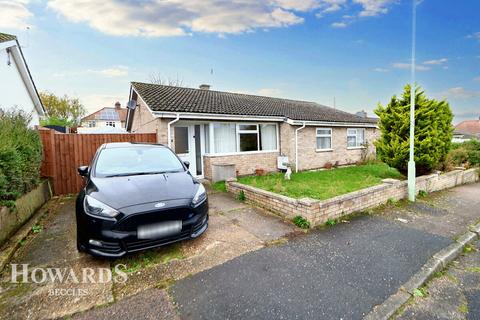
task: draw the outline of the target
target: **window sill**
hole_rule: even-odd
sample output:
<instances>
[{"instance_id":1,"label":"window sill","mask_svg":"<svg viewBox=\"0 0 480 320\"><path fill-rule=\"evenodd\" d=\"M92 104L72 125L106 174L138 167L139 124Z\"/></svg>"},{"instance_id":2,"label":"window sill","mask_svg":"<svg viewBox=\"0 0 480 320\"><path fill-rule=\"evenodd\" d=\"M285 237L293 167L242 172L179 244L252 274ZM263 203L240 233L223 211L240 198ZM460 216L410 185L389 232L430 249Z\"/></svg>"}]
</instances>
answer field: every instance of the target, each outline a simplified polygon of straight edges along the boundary
<instances>
[{"instance_id":1,"label":"window sill","mask_svg":"<svg viewBox=\"0 0 480 320\"><path fill-rule=\"evenodd\" d=\"M358 147L347 147L347 150L352 150L365 149L365 147L364 146L360 146Z\"/></svg>"},{"instance_id":2,"label":"window sill","mask_svg":"<svg viewBox=\"0 0 480 320\"><path fill-rule=\"evenodd\" d=\"M279 150L268 150L270 151L264 150L266 151L263 150L259 151L248 151L242 152L222 153L216 153L210 154L212 153L207 153L203 154L203 156L210 157L217 157L230 156L249 155L255 154L274 153L279 153Z\"/></svg>"},{"instance_id":3,"label":"window sill","mask_svg":"<svg viewBox=\"0 0 480 320\"><path fill-rule=\"evenodd\" d=\"M335 150L333 149L316 149L317 154L318 153L325 152L332 152Z\"/></svg>"}]
</instances>

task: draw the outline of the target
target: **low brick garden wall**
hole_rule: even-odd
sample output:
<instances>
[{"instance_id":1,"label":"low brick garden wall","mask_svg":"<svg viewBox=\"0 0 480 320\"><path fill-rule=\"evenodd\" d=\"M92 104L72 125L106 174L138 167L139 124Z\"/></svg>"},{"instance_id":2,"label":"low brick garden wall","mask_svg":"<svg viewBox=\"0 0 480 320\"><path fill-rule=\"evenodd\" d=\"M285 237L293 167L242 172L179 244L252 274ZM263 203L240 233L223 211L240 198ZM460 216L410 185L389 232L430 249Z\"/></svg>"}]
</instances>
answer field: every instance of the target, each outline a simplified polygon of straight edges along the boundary
<instances>
[{"instance_id":1,"label":"low brick garden wall","mask_svg":"<svg viewBox=\"0 0 480 320\"><path fill-rule=\"evenodd\" d=\"M226 181L227 192L228 191L234 194L238 194L243 191L246 201L271 211L285 218L290 220L296 216L300 215L308 219L313 226L319 225L324 223L329 219L336 219L342 216L352 213L375 207L385 203L390 199L400 200L408 197L407 181L401 181L393 179L385 179L382 184L325 200L317 200L308 198L296 199L274 193L240 183L235 180ZM418 193L421 190L429 193L453 187L460 185L479 181L478 169L471 169L467 170L457 170L441 174L434 174L422 176L416 178L416 189Z\"/></svg>"}]
</instances>

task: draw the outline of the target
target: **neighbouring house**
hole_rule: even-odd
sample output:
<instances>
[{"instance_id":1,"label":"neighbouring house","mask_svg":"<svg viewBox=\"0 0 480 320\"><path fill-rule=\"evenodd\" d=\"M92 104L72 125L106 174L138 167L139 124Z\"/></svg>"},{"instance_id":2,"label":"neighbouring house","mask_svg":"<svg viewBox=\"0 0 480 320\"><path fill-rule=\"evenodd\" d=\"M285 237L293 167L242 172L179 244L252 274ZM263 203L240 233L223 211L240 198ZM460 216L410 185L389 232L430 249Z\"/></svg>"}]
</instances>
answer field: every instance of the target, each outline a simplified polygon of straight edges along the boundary
<instances>
[{"instance_id":1,"label":"neighbouring house","mask_svg":"<svg viewBox=\"0 0 480 320\"><path fill-rule=\"evenodd\" d=\"M322 168L330 163L339 165L354 164L367 154L376 152L372 143L379 133L375 119L356 115L315 103L276 98L210 90L209 85L202 85L198 89L132 82L127 120L127 130L131 132L157 132L157 142L170 146L184 161L189 161L192 174L198 177L211 179L213 170L223 165L234 165L238 175L254 174L256 169L268 172L285 169L286 157L293 169L304 170Z\"/></svg>"},{"instance_id":2,"label":"neighbouring house","mask_svg":"<svg viewBox=\"0 0 480 320\"><path fill-rule=\"evenodd\" d=\"M9 79L2 82L2 91L9 94L2 94L0 102L0 109L7 110L17 109L22 110L31 115L30 126L38 126L41 118L45 116L46 113L39 96L33 79L19 43L16 36L3 33L0 33L0 74L4 80Z\"/></svg>"},{"instance_id":3,"label":"neighbouring house","mask_svg":"<svg viewBox=\"0 0 480 320\"><path fill-rule=\"evenodd\" d=\"M453 137L452 141L455 142L460 143L474 139L480 139L480 117L476 120L469 120L463 121L455 126Z\"/></svg>"},{"instance_id":4,"label":"neighbouring house","mask_svg":"<svg viewBox=\"0 0 480 320\"><path fill-rule=\"evenodd\" d=\"M88 115L81 119L81 126L77 128L77 133L122 133L126 132L125 128L127 113L127 108L122 108L120 103L116 102L114 107L105 107L95 112Z\"/></svg>"}]
</instances>

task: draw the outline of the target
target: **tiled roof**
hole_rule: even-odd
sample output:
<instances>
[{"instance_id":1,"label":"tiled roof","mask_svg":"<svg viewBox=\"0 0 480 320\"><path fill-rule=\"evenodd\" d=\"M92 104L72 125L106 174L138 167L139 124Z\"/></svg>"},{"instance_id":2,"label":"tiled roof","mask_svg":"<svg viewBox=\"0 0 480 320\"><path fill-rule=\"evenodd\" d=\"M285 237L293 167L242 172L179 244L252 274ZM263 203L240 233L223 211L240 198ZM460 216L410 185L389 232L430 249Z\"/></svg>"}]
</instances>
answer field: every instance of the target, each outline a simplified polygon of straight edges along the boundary
<instances>
[{"instance_id":1,"label":"tiled roof","mask_svg":"<svg viewBox=\"0 0 480 320\"><path fill-rule=\"evenodd\" d=\"M218 91L169 86L136 82L132 82L132 85L135 90L153 111L203 113L216 114L285 117L293 120L316 121L348 122L363 123L376 123L375 119L362 117L318 104L313 102L300 101L285 99Z\"/></svg>"},{"instance_id":2,"label":"tiled roof","mask_svg":"<svg viewBox=\"0 0 480 320\"><path fill-rule=\"evenodd\" d=\"M480 119L476 120L467 120L460 123L455 126L455 129L460 131L472 134L480 134Z\"/></svg>"},{"instance_id":3,"label":"tiled roof","mask_svg":"<svg viewBox=\"0 0 480 320\"><path fill-rule=\"evenodd\" d=\"M82 118L82 121L96 120L109 121L126 121L127 114L127 110L128 109L124 108L117 109L113 107L106 107L101 109Z\"/></svg>"},{"instance_id":4,"label":"tiled roof","mask_svg":"<svg viewBox=\"0 0 480 320\"><path fill-rule=\"evenodd\" d=\"M0 33L0 43L3 42L11 41L16 39L16 36L4 33Z\"/></svg>"}]
</instances>

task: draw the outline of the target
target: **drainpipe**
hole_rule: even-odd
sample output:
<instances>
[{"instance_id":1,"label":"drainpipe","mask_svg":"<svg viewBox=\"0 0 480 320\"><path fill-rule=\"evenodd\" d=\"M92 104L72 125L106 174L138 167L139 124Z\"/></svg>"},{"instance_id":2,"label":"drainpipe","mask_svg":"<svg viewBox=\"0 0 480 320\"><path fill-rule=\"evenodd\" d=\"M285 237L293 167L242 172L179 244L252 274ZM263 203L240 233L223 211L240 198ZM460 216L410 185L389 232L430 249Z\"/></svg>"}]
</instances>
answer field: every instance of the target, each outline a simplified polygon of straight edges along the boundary
<instances>
[{"instance_id":1,"label":"drainpipe","mask_svg":"<svg viewBox=\"0 0 480 320\"><path fill-rule=\"evenodd\" d=\"M296 163L295 171L298 172L298 131L299 131L305 128L306 124L304 121L302 127L296 129L295 132L295 165Z\"/></svg>"},{"instance_id":2,"label":"drainpipe","mask_svg":"<svg viewBox=\"0 0 480 320\"><path fill-rule=\"evenodd\" d=\"M167 131L168 143L168 147L171 148L171 125L180 120L180 115L181 114L177 113L176 118L168 123L167 126Z\"/></svg>"}]
</instances>

